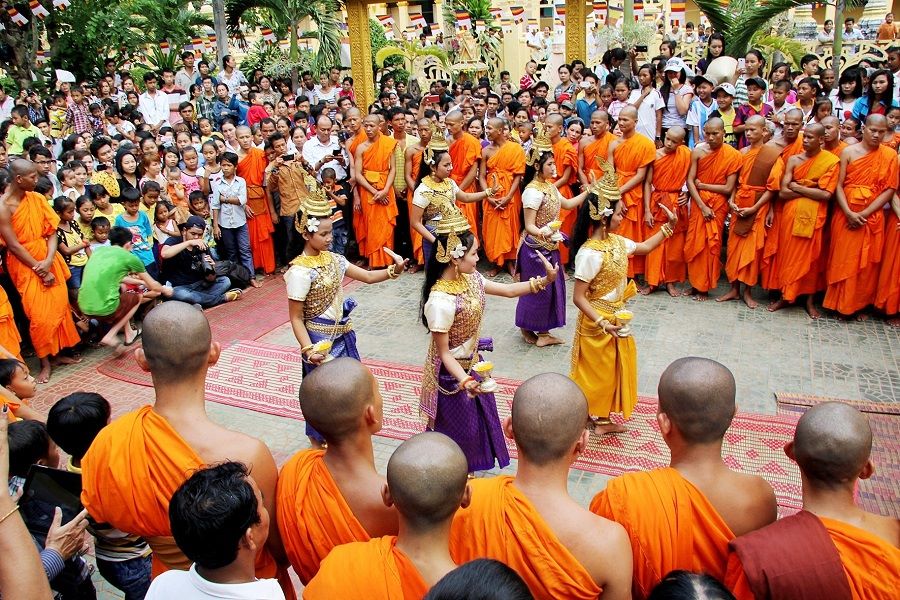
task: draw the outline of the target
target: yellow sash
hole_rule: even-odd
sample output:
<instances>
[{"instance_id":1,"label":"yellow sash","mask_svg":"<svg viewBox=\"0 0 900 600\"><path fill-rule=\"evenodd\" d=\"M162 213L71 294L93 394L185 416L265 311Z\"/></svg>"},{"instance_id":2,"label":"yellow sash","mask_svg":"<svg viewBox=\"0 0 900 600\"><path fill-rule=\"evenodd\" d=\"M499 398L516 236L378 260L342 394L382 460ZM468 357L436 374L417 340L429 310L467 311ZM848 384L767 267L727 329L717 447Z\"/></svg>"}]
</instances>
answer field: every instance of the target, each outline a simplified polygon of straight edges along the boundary
<instances>
[{"instance_id":1,"label":"yellow sash","mask_svg":"<svg viewBox=\"0 0 900 600\"><path fill-rule=\"evenodd\" d=\"M805 238L811 238L814 232L818 214L819 204L817 201L804 197L796 198L796 209L792 231L793 236ZM808 172L806 177L798 181L799 184L808 187L818 187L818 179L827 172L831 165L826 163L826 161L820 161L816 160Z\"/></svg>"}]
</instances>

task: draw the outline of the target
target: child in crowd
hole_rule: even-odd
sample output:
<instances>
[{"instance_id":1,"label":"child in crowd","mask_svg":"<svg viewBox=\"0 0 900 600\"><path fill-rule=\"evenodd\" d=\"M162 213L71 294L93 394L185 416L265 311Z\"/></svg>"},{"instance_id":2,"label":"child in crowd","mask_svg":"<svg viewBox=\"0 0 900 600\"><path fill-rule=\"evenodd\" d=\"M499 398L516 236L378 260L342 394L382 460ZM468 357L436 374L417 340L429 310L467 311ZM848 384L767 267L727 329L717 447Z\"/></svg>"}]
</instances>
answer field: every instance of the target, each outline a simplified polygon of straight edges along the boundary
<instances>
[{"instance_id":1,"label":"child in crowd","mask_svg":"<svg viewBox=\"0 0 900 600\"><path fill-rule=\"evenodd\" d=\"M815 101L813 109L807 122L812 123L820 124L822 119L833 115L834 107L832 100L825 97L818 97ZM884 143L888 143L889 139L889 136L885 136Z\"/></svg>"},{"instance_id":2,"label":"child in crowd","mask_svg":"<svg viewBox=\"0 0 900 600\"><path fill-rule=\"evenodd\" d=\"M198 122L201 143L205 143L204 144L212 138L214 132L212 122L207 118L201 118Z\"/></svg>"},{"instance_id":3,"label":"child in crowd","mask_svg":"<svg viewBox=\"0 0 900 600\"><path fill-rule=\"evenodd\" d=\"M526 64L525 69L525 74L520 79L519 85L521 90L531 89L535 85L536 81L534 78L538 68L537 62L533 60L529 60Z\"/></svg>"},{"instance_id":4,"label":"child in crowd","mask_svg":"<svg viewBox=\"0 0 900 600\"><path fill-rule=\"evenodd\" d=\"M72 199L73 201L83 194L78 191L78 176L76 172L76 168L85 169L81 163L70 163L65 164L57 173L57 177L61 185L62 194Z\"/></svg>"},{"instance_id":5,"label":"child in crowd","mask_svg":"<svg viewBox=\"0 0 900 600\"><path fill-rule=\"evenodd\" d=\"M529 122L519 123L516 128L520 142L526 155L531 150L532 142L533 125Z\"/></svg>"},{"instance_id":6,"label":"child in crowd","mask_svg":"<svg viewBox=\"0 0 900 600\"><path fill-rule=\"evenodd\" d=\"M631 90L627 80L624 77L617 80L614 87L615 100L611 102L607 111L610 117L616 122L622 109L628 106L628 100Z\"/></svg>"},{"instance_id":7,"label":"child in crowd","mask_svg":"<svg viewBox=\"0 0 900 600\"><path fill-rule=\"evenodd\" d=\"M62 91L53 92L52 99L52 103L48 110L49 120L51 135L54 139L61 139L66 131L67 104L65 95Z\"/></svg>"},{"instance_id":8,"label":"child in crowd","mask_svg":"<svg viewBox=\"0 0 900 600\"><path fill-rule=\"evenodd\" d=\"M724 142L734 147L737 147L737 138L734 131L734 121L736 116L736 112L733 107L733 102L735 91L734 86L729 83L724 83L717 86L714 91L717 104L717 109L710 114L708 118L721 118L724 124L725 133Z\"/></svg>"},{"instance_id":9,"label":"child in crowd","mask_svg":"<svg viewBox=\"0 0 900 600\"><path fill-rule=\"evenodd\" d=\"M205 160L204 172L200 182L200 188L206 196L211 202L213 188L222 178L222 170L219 161L220 152L215 139L204 143L201 149Z\"/></svg>"},{"instance_id":10,"label":"child in crowd","mask_svg":"<svg viewBox=\"0 0 900 600\"><path fill-rule=\"evenodd\" d=\"M608 112L611 104L614 99L614 87L608 84L604 84L599 88L599 92L600 104L599 108Z\"/></svg>"},{"instance_id":11,"label":"child in crowd","mask_svg":"<svg viewBox=\"0 0 900 600\"><path fill-rule=\"evenodd\" d=\"M187 193L184 185L182 182L182 171L176 166L167 167L166 174L167 183L166 188L166 196L169 202L174 206L179 208L183 208L186 214L188 205L187 198Z\"/></svg>"},{"instance_id":12,"label":"child in crowd","mask_svg":"<svg viewBox=\"0 0 900 600\"><path fill-rule=\"evenodd\" d=\"M82 236L85 240L90 241L92 233L90 223L94 216L95 212L95 207L89 196L85 195L77 198L74 203L77 214L77 225L80 230ZM94 186L87 186L88 189Z\"/></svg>"},{"instance_id":13,"label":"child in crowd","mask_svg":"<svg viewBox=\"0 0 900 600\"><path fill-rule=\"evenodd\" d=\"M158 279L158 270L152 247L153 231L151 222L146 213L140 209L142 203L141 198L137 190L130 189L122 191L121 199L126 212L116 217L114 225L128 230L132 236L132 242L131 252L141 260L150 276L154 279Z\"/></svg>"},{"instance_id":14,"label":"child in crowd","mask_svg":"<svg viewBox=\"0 0 900 600\"><path fill-rule=\"evenodd\" d=\"M154 181L149 181L142 183L140 188L141 194L141 204L140 209L147 217L150 223L155 222L155 210L156 204L161 200L161 193L160 186Z\"/></svg>"},{"instance_id":15,"label":"child in crowd","mask_svg":"<svg viewBox=\"0 0 900 600\"><path fill-rule=\"evenodd\" d=\"M226 152L219 158L224 178L215 186L210 206L212 213L214 237L221 241L220 252L221 257L241 264L252 274L254 270L245 209L247 201L247 190L245 180L235 174L239 156L231 152Z\"/></svg>"},{"instance_id":16,"label":"child in crowd","mask_svg":"<svg viewBox=\"0 0 900 600\"><path fill-rule=\"evenodd\" d=\"M91 221L92 235L92 241L90 247L92 251L99 247L110 246L109 235L111 224L108 218L104 216L97 216Z\"/></svg>"},{"instance_id":17,"label":"child in crowd","mask_svg":"<svg viewBox=\"0 0 900 600\"><path fill-rule=\"evenodd\" d=\"M264 119L269 117L257 91L249 91L249 97L250 107L247 112L246 118L246 122L248 126L252 127Z\"/></svg>"},{"instance_id":18,"label":"child in crowd","mask_svg":"<svg viewBox=\"0 0 900 600\"><path fill-rule=\"evenodd\" d=\"M163 245L171 237L179 237L178 228L175 219L170 216L170 205L164 201L160 201L155 206L153 232L154 230L154 239L159 246Z\"/></svg>"},{"instance_id":19,"label":"child in crowd","mask_svg":"<svg viewBox=\"0 0 900 600\"><path fill-rule=\"evenodd\" d=\"M146 170L145 175L139 180L139 189L143 190L144 184L149 181L155 182L158 186L157 191L161 194L163 190L166 190L168 185L168 180L163 176L161 171L162 167L161 161L153 155L146 163Z\"/></svg>"},{"instance_id":20,"label":"child in crowd","mask_svg":"<svg viewBox=\"0 0 900 600\"><path fill-rule=\"evenodd\" d=\"M103 173L99 173L99 178L104 183L96 183L88 187L88 192L87 196L91 199L94 207L94 216L105 216L107 219L114 220L116 216L123 213L124 209L120 203L111 204L111 194L106 185L110 184L104 177ZM113 179L115 195L117 196L120 192L117 182Z\"/></svg>"},{"instance_id":21,"label":"child in crowd","mask_svg":"<svg viewBox=\"0 0 900 600\"><path fill-rule=\"evenodd\" d=\"M0 384L4 389L4 393L0 394L0 404L8 406L8 417L11 422L21 419L41 421L45 421L45 416L30 406L29 400L36 395L37 385L35 378L31 376L25 363L13 358L1 358L0 363Z\"/></svg>"},{"instance_id":22,"label":"child in crowd","mask_svg":"<svg viewBox=\"0 0 900 600\"><path fill-rule=\"evenodd\" d=\"M771 118L776 127L776 135L780 134L783 128L784 115L795 106L788 101L788 96L792 89L792 85L789 80L781 80L774 83L770 92L772 99L772 107Z\"/></svg>"},{"instance_id":23,"label":"child in crowd","mask_svg":"<svg viewBox=\"0 0 900 600\"><path fill-rule=\"evenodd\" d=\"M213 225L208 200L202 191L193 191L189 197L189 208L191 216L198 216L205 220L207 225L204 232L203 241L207 244L207 248L214 260L219 260L218 253L216 249L216 241L213 232Z\"/></svg>"},{"instance_id":24,"label":"child in crowd","mask_svg":"<svg viewBox=\"0 0 900 600\"><path fill-rule=\"evenodd\" d=\"M75 223L75 214L77 203L73 203L67 196L58 196L54 201L54 209L60 219L57 229L57 250L63 256L71 275L66 282L71 306L76 318L76 326L85 333L89 327L86 319L79 312L77 302L78 291L81 286L83 270L90 256L90 241L84 237L81 228ZM90 203L88 199L82 196L78 201L85 200Z\"/></svg>"},{"instance_id":25,"label":"child in crowd","mask_svg":"<svg viewBox=\"0 0 900 600\"><path fill-rule=\"evenodd\" d=\"M67 471L81 474L81 461L99 431L109 423L111 411L108 401L99 394L88 392L75 392L59 400L49 411L46 427L51 438L65 452L70 455L65 467ZM125 533L104 524L92 524L88 529L95 539L95 556L99 572L110 584L125 593L126 598L142 598L149 587L151 576L151 550L146 542L138 536Z\"/></svg>"},{"instance_id":26,"label":"child in crowd","mask_svg":"<svg viewBox=\"0 0 900 600\"><path fill-rule=\"evenodd\" d=\"M201 159L197 149L192 146L188 146L182 153L183 166L180 181L184 188L186 196L189 196L192 192L200 189L200 178L203 177L205 170L201 163Z\"/></svg>"},{"instance_id":27,"label":"child in crowd","mask_svg":"<svg viewBox=\"0 0 900 600\"><path fill-rule=\"evenodd\" d=\"M765 91L765 81L757 77L750 77L745 80L746 91L747 95L747 101L736 108L735 112L734 127L735 134L739 136L738 142L739 148L743 148L749 144L746 139L744 132L746 127L745 124L750 117L755 116L762 116L767 119L773 110L771 106L763 102L763 95Z\"/></svg>"},{"instance_id":28,"label":"child in crowd","mask_svg":"<svg viewBox=\"0 0 900 600\"><path fill-rule=\"evenodd\" d=\"M331 251L337 254L343 255L348 241L348 233L346 225L343 220L343 213L342 208L346 205L348 196L346 191L341 184L337 183L336 178L336 171L332 168L324 168L321 174L323 188L327 195L332 212L331 218L332 222L332 240Z\"/></svg>"}]
</instances>

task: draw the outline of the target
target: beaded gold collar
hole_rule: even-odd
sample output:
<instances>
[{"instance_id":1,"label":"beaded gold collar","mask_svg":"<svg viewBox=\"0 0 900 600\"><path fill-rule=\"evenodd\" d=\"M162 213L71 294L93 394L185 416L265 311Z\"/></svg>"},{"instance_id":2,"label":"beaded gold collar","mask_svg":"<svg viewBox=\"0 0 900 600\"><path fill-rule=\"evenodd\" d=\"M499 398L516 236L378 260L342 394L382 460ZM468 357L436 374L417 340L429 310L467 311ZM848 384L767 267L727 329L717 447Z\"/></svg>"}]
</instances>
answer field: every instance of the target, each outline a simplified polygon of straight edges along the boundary
<instances>
[{"instance_id":1,"label":"beaded gold collar","mask_svg":"<svg viewBox=\"0 0 900 600\"><path fill-rule=\"evenodd\" d=\"M308 268L316 268L325 266L331 263L332 259L330 253L326 251L314 256L301 254L291 261L291 264Z\"/></svg>"},{"instance_id":2,"label":"beaded gold collar","mask_svg":"<svg viewBox=\"0 0 900 600\"><path fill-rule=\"evenodd\" d=\"M449 178L445 178L443 181L439 182L430 174L422 179L422 183L428 188L436 192L445 193L452 189L452 185Z\"/></svg>"},{"instance_id":3,"label":"beaded gold collar","mask_svg":"<svg viewBox=\"0 0 900 600\"><path fill-rule=\"evenodd\" d=\"M464 274L460 274L458 278L452 280L440 279L432 286L432 291L444 292L453 295L458 295L466 291L469 287L468 280L468 276Z\"/></svg>"},{"instance_id":4,"label":"beaded gold collar","mask_svg":"<svg viewBox=\"0 0 900 600\"><path fill-rule=\"evenodd\" d=\"M550 189L555 187L552 183L545 181L540 181L535 178L525 188L531 188L535 189L540 192L547 194L552 194L553 189Z\"/></svg>"}]
</instances>

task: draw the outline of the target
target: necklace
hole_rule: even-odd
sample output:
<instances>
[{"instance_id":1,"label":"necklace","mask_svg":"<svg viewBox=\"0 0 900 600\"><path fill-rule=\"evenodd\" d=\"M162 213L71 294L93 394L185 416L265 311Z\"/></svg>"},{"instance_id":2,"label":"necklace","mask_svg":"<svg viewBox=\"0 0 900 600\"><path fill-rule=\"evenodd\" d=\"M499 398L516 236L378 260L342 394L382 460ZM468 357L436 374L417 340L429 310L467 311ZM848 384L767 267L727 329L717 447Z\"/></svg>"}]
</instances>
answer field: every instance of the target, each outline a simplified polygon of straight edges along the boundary
<instances>
[{"instance_id":1,"label":"necklace","mask_svg":"<svg viewBox=\"0 0 900 600\"><path fill-rule=\"evenodd\" d=\"M459 295L468 289L468 283L465 275L461 274L459 277L451 280L445 279L440 279L432 286L432 291L444 292L453 295Z\"/></svg>"},{"instance_id":2,"label":"necklace","mask_svg":"<svg viewBox=\"0 0 900 600\"><path fill-rule=\"evenodd\" d=\"M331 261L331 257L329 252L322 252L314 256L303 254L301 254L291 261L291 264L309 268L316 268L328 265Z\"/></svg>"}]
</instances>

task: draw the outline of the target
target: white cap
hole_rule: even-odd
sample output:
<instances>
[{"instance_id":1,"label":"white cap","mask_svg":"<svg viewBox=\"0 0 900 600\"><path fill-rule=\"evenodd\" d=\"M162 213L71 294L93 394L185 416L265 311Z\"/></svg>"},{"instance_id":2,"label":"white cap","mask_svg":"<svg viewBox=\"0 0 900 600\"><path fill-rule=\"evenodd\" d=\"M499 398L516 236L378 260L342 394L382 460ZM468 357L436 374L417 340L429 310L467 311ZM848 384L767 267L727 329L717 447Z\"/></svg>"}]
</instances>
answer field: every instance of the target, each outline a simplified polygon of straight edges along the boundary
<instances>
[{"instance_id":1,"label":"white cap","mask_svg":"<svg viewBox=\"0 0 900 600\"><path fill-rule=\"evenodd\" d=\"M673 72L677 72L684 71L687 77L693 77L694 73L680 57L673 57L667 60L664 70L666 72L672 71Z\"/></svg>"},{"instance_id":2,"label":"white cap","mask_svg":"<svg viewBox=\"0 0 900 600\"><path fill-rule=\"evenodd\" d=\"M730 83L726 83L719 84L719 85L715 87L713 91L714 97L717 91L722 90L726 92L730 96L734 97L736 92L735 87Z\"/></svg>"}]
</instances>

